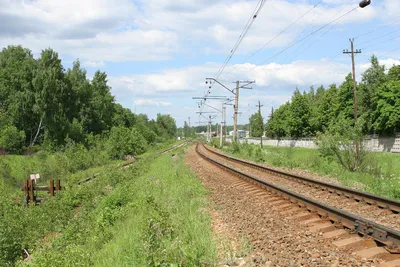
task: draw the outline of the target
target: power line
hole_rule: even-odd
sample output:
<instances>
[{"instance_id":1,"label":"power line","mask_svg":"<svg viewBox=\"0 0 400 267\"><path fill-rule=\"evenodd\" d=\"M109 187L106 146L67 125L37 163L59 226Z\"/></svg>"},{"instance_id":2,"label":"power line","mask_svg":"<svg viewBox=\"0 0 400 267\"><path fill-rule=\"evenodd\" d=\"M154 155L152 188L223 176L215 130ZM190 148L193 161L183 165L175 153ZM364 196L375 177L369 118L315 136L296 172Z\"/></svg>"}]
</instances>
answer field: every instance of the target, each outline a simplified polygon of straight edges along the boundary
<instances>
[{"instance_id":1,"label":"power line","mask_svg":"<svg viewBox=\"0 0 400 267\"><path fill-rule=\"evenodd\" d=\"M370 42L381 38L387 36L396 32L400 31L400 29L395 29L397 30L392 31L380 36L373 38L363 42L365 45L365 43L369 43Z\"/></svg>"},{"instance_id":2,"label":"power line","mask_svg":"<svg viewBox=\"0 0 400 267\"><path fill-rule=\"evenodd\" d=\"M241 33L233 48L230 52L228 56L221 67L217 73L215 77L217 80L225 68L243 40L260 12L267 0L260 0L252 14Z\"/></svg>"},{"instance_id":3,"label":"power line","mask_svg":"<svg viewBox=\"0 0 400 267\"><path fill-rule=\"evenodd\" d=\"M285 48L280 51L269 58L263 61L249 70L244 73L241 77L242 77L249 72L253 70L278 56L292 47L297 44L304 40L310 36L311 36L335 22L339 20L350 13L359 8L359 6L357 6L349 11L333 20L317 29L306 36L299 40L294 42Z\"/></svg>"},{"instance_id":4,"label":"power line","mask_svg":"<svg viewBox=\"0 0 400 267\"><path fill-rule=\"evenodd\" d=\"M311 40L312 36L309 36L308 40L307 40L294 51L292 55L295 54L295 56L289 61L292 61L297 58L302 54L308 50L310 48L318 41L323 37L336 26L339 22L340 21L337 21L323 33L319 36L305 48L302 52L298 53L295 53L302 47L310 40ZM346 5L342 6L344 7L336 14L341 14L342 11L354 1L355 0L349 0Z\"/></svg>"},{"instance_id":5,"label":"power line","mask_svg":"<svg viewBox=\"0 0 400 267\"><path fill-rule=\"evenodd\" d=\"M396 21L392 23L386 24L377 28L374 29L374 30L366 32L355 37L353 38L356 39L357 39L364 36L368 35L377 31L383 28L387 28L386 27L400 23L400 19L399 21Z\"/></svg>"},{"instance_id":6,"label":"power line","mask_svg":"<svg viewBox=\"0 0 400 267\"><path fill-rule=\"evenodd\" d=\"M369 45L362 48L363 49L369 48L377 45L389 42L396 39L400 38L400 36L396 36L389 39L385 40L384 41Z\"/></svg>"},{"instance_id":7,"label":"power line","mask_svg":"<svg viewBox=\"0 0 400 267\"><path fill-rule=\"evenodd\" d=\"M264 49L267 46L285 32L298 22L300 20L305 17L305 16L319 5L322 1L323 0L321 0L311 8L304 13L289 25L284 29L267 42L260 48L253 53L239 64L242 64ZM236 67L235 67L230 71L226 74L226 75L230 74Z\"/></svg>"}]
</instances>

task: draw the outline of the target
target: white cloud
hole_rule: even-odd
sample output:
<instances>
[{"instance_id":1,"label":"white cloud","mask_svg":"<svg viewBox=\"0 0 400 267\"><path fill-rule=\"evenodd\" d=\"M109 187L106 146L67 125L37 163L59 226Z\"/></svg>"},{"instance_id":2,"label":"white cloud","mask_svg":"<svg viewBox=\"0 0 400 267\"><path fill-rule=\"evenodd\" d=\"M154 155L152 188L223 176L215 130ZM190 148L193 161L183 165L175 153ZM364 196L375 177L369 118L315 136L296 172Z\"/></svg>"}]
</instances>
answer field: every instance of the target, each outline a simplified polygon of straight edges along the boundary
<instances>
[{"instance_id":1,"label":"white cloud","mask_svg":"<svg viewBox=\"0 0 400 267\"><path fill-rule=\"evenodd\" d=\"M149 99L138 99L134 101L135 105L140 106L150 106L165 107L172 106L172 103L169 102L157 101Z\"/></svg>"},{"instance_id":2,"label":"white cloud","mask_svg":"<svg viewBox=\"0 0 400 267\"><path fill-rule=\"evenodd\" d=\"M95 68L98 67L104 67L105 65L103 61L85 61L81 64L84 65L82 66Z\"/></svg>"},{"instance_id":3,"label":"white cloud","mask_svg":"<svg viewBox=\"0 0 400 267\"><path fill-rule=\"evenodd\" d=\"M210 53L221 52L226 54L232 47L249 16L256 5L256 1L247 1L209 0L201 1L187 0L181 1L165 0L139 1L123 0L76 0L64 1L42 0L0 0L1 9L0 14L0 46L6 46L10 44L22 44L37 53L48 47L52 47L62 55L68 55L73 58L79 58L85 61L110 61L114 62L167 60L173 57L177 52L191 54L194 47L199 49L198 53ZM266 4L237 53L254 51L313 6L309 1L294 2L285 0L270 0ZM275 47L290 43L295 38L296 34L311 23L318 27L326 23L352 7L343 8L344 4L334 5L327 9L327 4L319 6L297 23L268 46ZM380 8L359 10L341 20L340 24L365 22L376 16ZM395 10L397 4L386 0L381 9Z\"/></svg>"},{"instance_id":4,"label":"white cloud","mask_svg":"<svg viewBox=\"0 0 400 267\"><path fill-rule=\"evenodd\" d=\"M386 70L388 70L394 65L400 65L400 61L399 59L387 58L389 59L379 60L379 64L385 66ZM371 63L366 63L364 64L360 64L359 67L362 72L363 72L371 66Z\"/></svg>"},{"instance_id":5,"label":"white cloud","mask_svg":"<svg viewBox=\"0 0 400 267\"><path fill-rule=\"evenodd\" d=\"M29 48L36 54L48 47L53 48L63 56L68 55L73 58L80 58L89 65L93 62L110 61L114 62L129 61L141 61L164 60L169 59L179 48L177 33L168 30L150 29L145 30L134 27L136 16L138 12L133 2L129 0L87 0L83 1L77 0L64 1L42 0L0 0L0 25L0 47L21 44Z\"/></svg>"}]
</instances>

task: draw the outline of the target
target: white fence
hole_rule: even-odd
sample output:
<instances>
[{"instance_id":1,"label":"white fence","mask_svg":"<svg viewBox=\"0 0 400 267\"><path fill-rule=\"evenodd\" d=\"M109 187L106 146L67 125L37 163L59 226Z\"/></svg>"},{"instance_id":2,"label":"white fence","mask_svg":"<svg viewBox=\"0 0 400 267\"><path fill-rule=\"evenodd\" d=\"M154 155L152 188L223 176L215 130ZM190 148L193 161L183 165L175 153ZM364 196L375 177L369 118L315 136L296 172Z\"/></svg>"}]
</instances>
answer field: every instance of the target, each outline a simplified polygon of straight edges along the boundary
<instances>
[{"instance_id":1,"label":"white fence","mask_svg":"<svg viewBox=\"0 0 400 267\"><path fill-rule=\"evenodd\" d=\"M365 139L364 143L368 150L375 152L385 152L400 153L400 137L379 137L375 138ZM301 147L315 149L317 148L317 146L314 139L309 138L305 139L289 140L285 140L269 139L263 138L263 144L269 146L294 147ZM247 142L250 144L260 144L260 138L243 138L238 140L241 143ZM226 141L231 143L231 138L227 136Z\"/></svg>"}]
</instances>

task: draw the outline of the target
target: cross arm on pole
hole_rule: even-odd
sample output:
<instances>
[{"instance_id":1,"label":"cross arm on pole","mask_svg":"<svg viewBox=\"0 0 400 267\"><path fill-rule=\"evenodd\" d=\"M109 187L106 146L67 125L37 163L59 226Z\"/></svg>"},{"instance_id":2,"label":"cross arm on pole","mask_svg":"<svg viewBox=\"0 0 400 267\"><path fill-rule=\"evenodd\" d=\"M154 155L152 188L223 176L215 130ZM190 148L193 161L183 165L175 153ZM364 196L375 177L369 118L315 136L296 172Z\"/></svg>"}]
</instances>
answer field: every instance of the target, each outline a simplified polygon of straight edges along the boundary
<instances>
[{"instance_id":1,"label":"cross arm on pole","mask_svg":"<svg viewBox=\"0 0 400 267\"><path fill-rule=\"evenodd\" d=\"M214 78L206 78L206 80L212 80L220 85L224 88L229 91L233 94L235 94L234 90L232 89L230 89L223 84L219 82L219 81Z\"/></svg>"},{"instance_id":2,"label":"cross arm on pole","mask_svg":"<svg viewBox=\"0 0 400 267\"><path fill-rule=\"evenodd\" d=\"M220 110L212 106L207 104L204 102L202 104L207 106L219 112L222 112L222 110Z\"/></svg>"}]
</instances>

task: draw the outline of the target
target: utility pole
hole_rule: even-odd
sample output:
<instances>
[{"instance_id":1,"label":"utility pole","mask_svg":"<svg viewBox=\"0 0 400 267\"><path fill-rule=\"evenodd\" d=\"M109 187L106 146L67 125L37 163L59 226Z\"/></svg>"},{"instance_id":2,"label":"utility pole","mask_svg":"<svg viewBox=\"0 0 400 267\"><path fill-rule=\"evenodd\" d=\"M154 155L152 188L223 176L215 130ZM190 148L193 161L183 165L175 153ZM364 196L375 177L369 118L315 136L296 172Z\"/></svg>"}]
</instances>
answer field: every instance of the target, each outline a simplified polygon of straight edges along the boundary
<instances>
[{"instance_id":1,"label":"utility pole","mask_svg":"<svg viewBox=\"0 0 400 267\"><path fill-rule=\"evenodd\" d=\"M250 87L246 87L249 85L253 83L255 83L255 81L236 81L236 88L234 89L230 89L226 86L217 80L213 78L206 78L206 85L209 82L213 81L217 83L235 95L234 114L234 126L233 137L233 141L236 141L237 135L237 117L239 113L238 111L239 99L239 90L242 89L253 89ZM243 83L245 85L240 85ZM208 87L211 88L211 86Z\"/></svg>"},{"instance_id":2,"label":"utility pole","mask_svg":"<svg viewBox=\"0 0 400 267\"><path fill-rule=\"evenodd\" d=\"M353 84L353 90L354 112L354 116L355 122L357 122L358 116L357 96L357 86L355 70L355 54L357 54L361 53L361 50L359 49L358 48L355 52L354 49L354 39L350 39L351 49L351 51L345 50L343 50L343 54L351 54L352 62L352 66Z\"/></svg>"},{"instance_id":3,"label":"utility pole","mask_svg":"<svg viewBox=\"0 0 400 267\"><path fill-rule=\"evenodd\" d=\"M189 125L188 125L190 129L191 125L190 126L191 122L190 121L191 117L188 117L188 119Z\"/></svg>"},{"instance_id":4,"label":"utility pole","mask_svg":"<svg viewBox=\"0 0 400 267\"><path fill-rule=\"evenodd\" d=\"M240 82L238 81L236 81L236 91L235 96L234 113L234 122L233 137L233 141L235 142L237 138L237 119L238 113L239 95L239 88Z\"/></svg>"},{"instance_id":5,"label":"utility pole","mask_svg":"<svg viewBox=\"0 0 400 267\"><path fill-rule=\"evenodd\" d=\"M227 132L226 117L226 107L223 107L223 114L224 126L225 130L224 135L224 143L226 140Z\"/></svg>"},{"instance_id":6,"label":"utility pole","mask_svg":"<svg viewBox=\"0 0 400 267\"><path fill-rule=\"evenodd\" d=\"M250 116L251 116L250 113L250 102L248 105L248 114L249 128L249 139L251 136L251 129Z\"/></svg>"},{"instance_id":7,"label":"utility pole","mask_svg":"<svg viewBox=\"0 0 400 267\"><path fill-rule=\"evenodd\" d=\"M222 141L223 136L223 132L224 116L224 103L225 102L221 101L221 118L220 133L220 148L222 148L223 140Z\"/></svg>"},{"instance_id":8,"label":"utility pole","mask_svg":"<svg viewBox=\"0 0 400 267\"><path fill-rule=\"evenodd\" d=\"M256 105L256 107L258 106L259 114L261 121L261 131L260 144L261 150L263 147L263 140L262 140L264 133L264 127L262 118L261 113L261 107L264 106L260 104L260 101L258 101L258 105Z\"/></svg>"}]
</instances>

